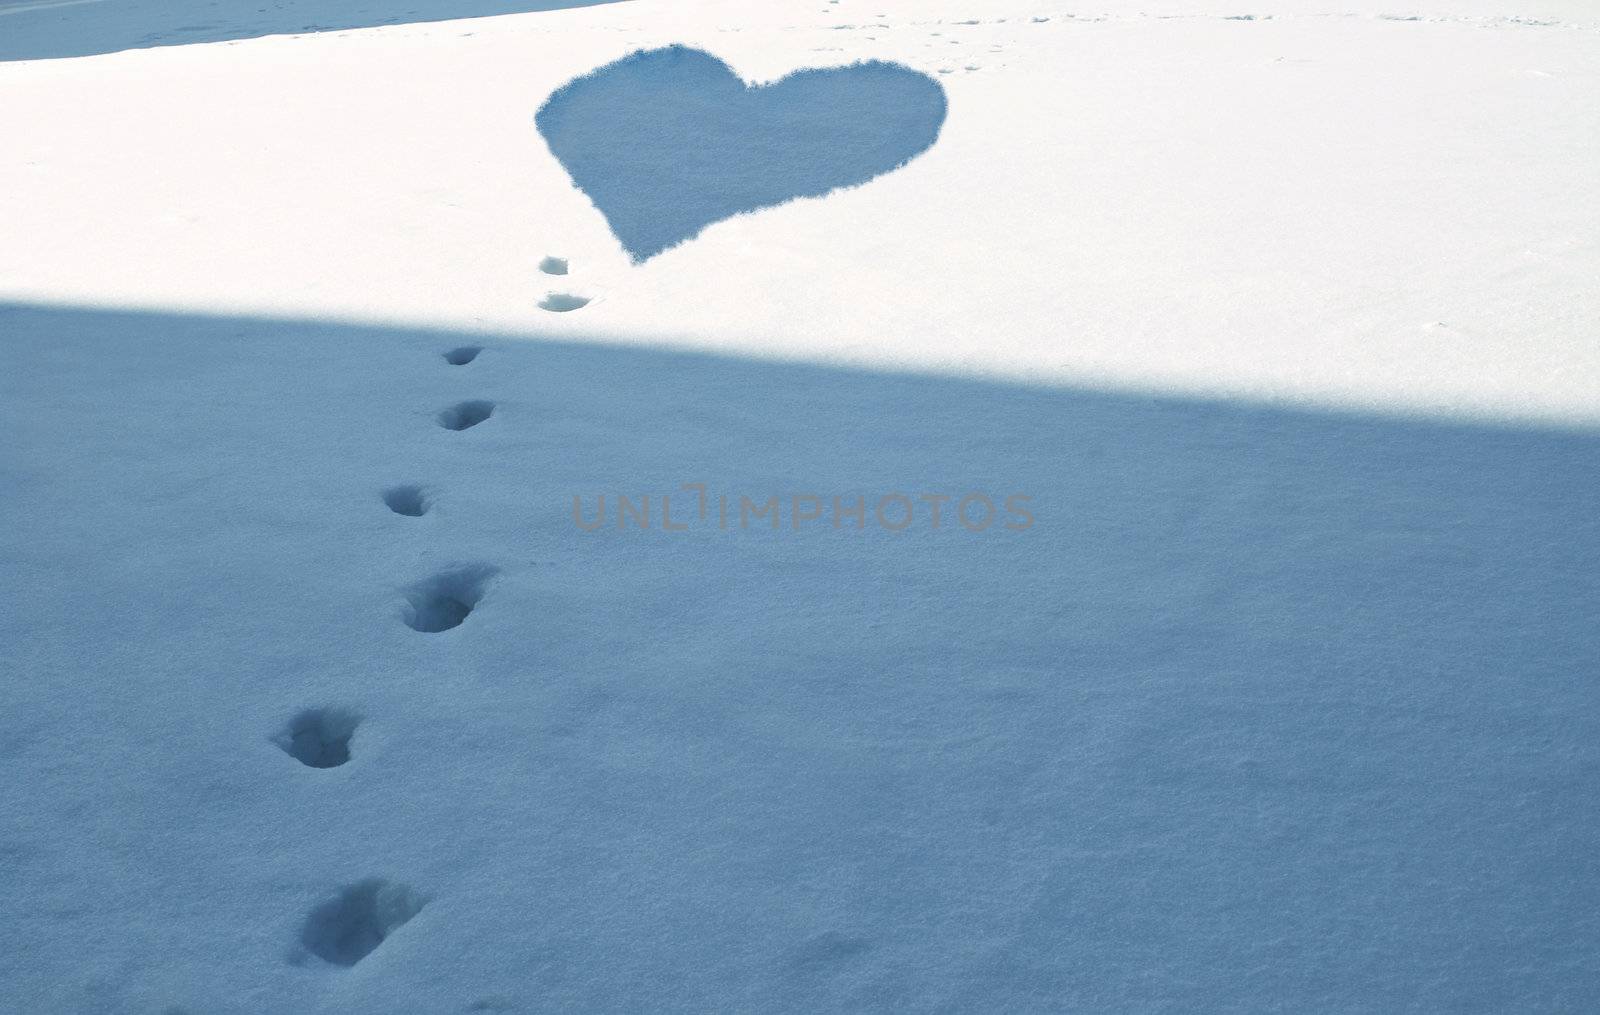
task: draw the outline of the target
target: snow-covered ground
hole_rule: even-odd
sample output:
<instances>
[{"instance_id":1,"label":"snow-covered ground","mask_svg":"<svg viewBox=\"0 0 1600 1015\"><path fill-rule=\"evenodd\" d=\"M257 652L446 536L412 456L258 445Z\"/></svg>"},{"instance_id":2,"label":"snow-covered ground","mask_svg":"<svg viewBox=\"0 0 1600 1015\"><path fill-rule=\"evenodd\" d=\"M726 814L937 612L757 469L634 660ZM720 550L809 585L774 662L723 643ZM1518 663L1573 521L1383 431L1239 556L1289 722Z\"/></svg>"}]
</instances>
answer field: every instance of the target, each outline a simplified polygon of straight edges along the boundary
<instances>
[{"instance_id":1,"label":"snow-covered ground","mask_svg":"<svg viewBox=\"0 0 1600 1015\"><path fill-rule=\"evenodd\" d=\"M1600 13L1576 0L1424 0L1403 5L983 0L283 3L6 0L0 6L0 964L0 1012L933 1011L1587 1011L1600 982L1600 126Z\"/></svg>"}]
</instances>

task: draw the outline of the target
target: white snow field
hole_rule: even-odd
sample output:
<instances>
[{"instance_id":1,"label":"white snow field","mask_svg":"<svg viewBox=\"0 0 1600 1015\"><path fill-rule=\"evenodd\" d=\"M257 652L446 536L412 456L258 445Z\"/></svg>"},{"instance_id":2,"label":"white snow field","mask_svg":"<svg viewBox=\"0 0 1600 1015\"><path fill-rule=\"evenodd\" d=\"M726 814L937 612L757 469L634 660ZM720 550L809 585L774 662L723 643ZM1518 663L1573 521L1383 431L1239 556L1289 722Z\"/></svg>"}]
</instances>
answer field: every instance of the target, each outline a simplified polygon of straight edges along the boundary
<instances>
[{"instance_id":1,"label":"white snow field","mask_svg":"<svg viewBox=\"0 0 1600 1015\"><path fill-rule=\"evenodd\" d=\"M1228 1L878 0L739 2L0 0L0 1013L903 1012L1589 1012L1600 989L1600 10L1577 0Z\"/></svg>"}]
</instances>

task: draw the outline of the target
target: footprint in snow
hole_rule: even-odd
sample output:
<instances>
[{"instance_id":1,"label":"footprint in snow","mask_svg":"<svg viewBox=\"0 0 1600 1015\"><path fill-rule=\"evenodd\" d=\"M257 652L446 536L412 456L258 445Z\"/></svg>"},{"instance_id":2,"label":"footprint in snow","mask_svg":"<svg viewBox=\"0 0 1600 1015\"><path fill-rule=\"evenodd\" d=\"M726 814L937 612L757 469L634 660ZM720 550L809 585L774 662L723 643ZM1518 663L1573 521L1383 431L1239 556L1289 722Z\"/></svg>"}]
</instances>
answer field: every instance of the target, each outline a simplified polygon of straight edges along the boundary
<instances>
[{"instance_id":1,"label":"footprint in snow","mask_svg":"<svg viewBox=\"0 0 1600 1015\"><path fill-rule=\"evenodd\" d=\"M462 402L441 411L436 418L440 426L450 431L463 431L478 425L491 417L495 407L493 402L482 400L471 400Z\"/></svg>"},{"instance_id":2,"label":"footprint in snow","mask_svg":"<svg viewBox=\"0 0 1600 1015\"><path fill-rule=\"evenodd\" d=\"M462 566L441 572L430 578L415 584L406 590L406 601L401 615L406 625L421 633L440 633L460 626L480 603L491 579L499 572L494 567L479 564Z\"/></svg>"},{"instance_id":3,"label":"footprint in snow","mask_svg":"<svg viewBox=\"0 0 1600 1015\"><path fill-rule=\"evenodd\" d=\"M340 709L308 709L297 714L272 740L286 753L307 767L318 768L333 768L347 763L351 758L350 741L361 719L356 714Z\"/></svg>"},{"instance_id":4,"label":"footprint in snow","mask_svg":"<svg viewBox=\"0 0 1600 1015\"><path fill-rule=\"evenodd\" d=\"M338 895L313 909L308 915L299 939L305 949L322 960L336 966L351 967L369 955L397 930L420 912L428 901L406 885L379 878L372 878L344 888Z\"/></svg>"},{"instance_id":5,"label":"footprint in snow","mask_svg":"<svg viewBox=\"0 0 1600 1015\"><path fill-rule=\"evenodd\" d=\"M591 302L590 298L572 294L551 292L537 304L541 309L551 312L564 313L582 308Z\"/></svg>"},{"instance_id":6,"label":"footprint in snow","mask_svg":"<svg viewBox=\"0 0 1600 1015\"><path fill-rule=\"evenodd\" d=\"M569 293L550 291L536 304L546 312L565 313L582 308L591 302L593 298ZM567 276L570 268L569 259L546 255L539 263L539 270L547 275L558 276Z\"/></svg>"},{"instance_id":7,"label":"footprint in snow","mask_svg":"<svg viewBox=\"0 0 1600 1015\"><path fill-rule=\"evenodd\" d=\"M431 500L423 488L416 485L402 485L389 488L383 492L382 499L392 512L406 517L419 517L427 513L431 505Z\"/></svg>"}]
</instances>

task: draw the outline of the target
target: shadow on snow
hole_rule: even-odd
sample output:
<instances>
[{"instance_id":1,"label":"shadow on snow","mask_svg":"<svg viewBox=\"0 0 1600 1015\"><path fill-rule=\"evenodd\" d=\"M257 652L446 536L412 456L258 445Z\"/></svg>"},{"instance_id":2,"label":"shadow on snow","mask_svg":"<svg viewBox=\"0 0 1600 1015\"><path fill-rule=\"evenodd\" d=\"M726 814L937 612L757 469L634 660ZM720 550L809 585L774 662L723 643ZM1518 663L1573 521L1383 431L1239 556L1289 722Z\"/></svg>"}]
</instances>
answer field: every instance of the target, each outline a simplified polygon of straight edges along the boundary
<instances>
[{"instance_id":1,"label":"shadow on snow","mask_svg":"<svg viewBox=\"0 0 1600 1015\"><path fill-rule=\"evenodd\" d=\"M1599 766L1600 438L1591 432L1420 420L786 364L625 347L334 324L9 306L0 309L8 362L0 377L0 566L17 579L0 614L0 670L22 677L0 720L0 742L106 697L160 692L195 712L171 721L203 728L225 699L213 668L173 668L170 651L209 631L256 631L230 651L241 680L226 691L277 709L278 653L305 644L295 677L358 701L374 655L471 646L474 677L449 684L450 707L525 723L604 700L604 721L577 720L529 772L559 788L560 848L541 827L497 878L515 910L568 914L560 953L510 934L481 961L515 969L537 960L578 1009L645 1006L668 967L684 1007L711 1008L726 989L758 1008L774 976L798 1009L970 1009L1206 1007L1569 1010L1600 994L1592 953L1600 893L1593 777ZM460 630L422 636L402 623L408 585L431 574L379 493L397 479L426 483L441 519L430 546L466 548L502 572ZM875 498L889 492L1032 496L1030 529L919 523L892 533L870 517ZM384 842L414 827L464 827L525 805L518 779L479 779L465 795L442 787L367 835ZM153 812L114 841L212 863L207 796L185 795L196 813ZM717 527L682 484L782 502L781 524ZM869 497L867 526L791 522L790 495ZM600 494L651 499L650 529L574 525L574 494L591 520ZM115 868L130 919L159 908L163 883L133 859ZM435 425L437 408L470 393L495 398L493 424L454 433ZM10 813L49 813L71 799L54 782L17 778L5 792ZM62 905L32 873L7 886L20 914ZM843 947L786 944L820 906ZM874 964L870 979L816 975L817 957ZM441 353L478 347L470 387ZM68 981L52 953L13 966ZM792 947L795 961L770 967L736 956ZM22 925L5 948L26 960L34 940ZM519 712L517 689L540 689L539 713ZM662 495L687 531L661 531ZM736 925L740 949L703 930Z\"/></svg>"},{"instance_id":2,"label":"shadow on snow","mask_svg":"<svg viewBox=\"0 0 1600 1015\"><path fill-rule=\"evenodd\" d=\"M271 3L232 4L225 10L213 0L24 0L0 5L0 61L88 56L134 49L254 38L272 35L338 31L394 24L439 21L591 6L619 0L368 0L359 4L332 0L277 0Z\"/></svg>"}]
</instances>

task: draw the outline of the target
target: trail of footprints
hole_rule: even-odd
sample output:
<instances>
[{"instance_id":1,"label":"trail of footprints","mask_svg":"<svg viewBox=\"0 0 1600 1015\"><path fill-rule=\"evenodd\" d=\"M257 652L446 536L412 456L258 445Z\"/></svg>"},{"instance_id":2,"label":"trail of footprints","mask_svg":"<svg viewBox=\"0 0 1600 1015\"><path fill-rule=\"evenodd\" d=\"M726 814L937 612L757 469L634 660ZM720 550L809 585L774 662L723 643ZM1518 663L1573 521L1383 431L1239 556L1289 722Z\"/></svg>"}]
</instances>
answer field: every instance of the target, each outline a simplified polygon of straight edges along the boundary
<instances>
[{"instance_id":1,"label":"trail of footprints","mask_svg":"<svg viewBox=\"0 0 1600 1015\"><path fill-rule=\"evenodd\" d=\"M303 952L336 967L352 968L425 908L429 898L402 882L372 876L343 887L311 909L302 922L298 943ZM405 588L400 619L414 631L433 635L460 627L478 605L499 569L487 564L456 564ZM356 712L337 708L310 708L297 713L271 739L288 756L310 769L331 769L351 761L353 740L363 718ZM830 932L805 943L793 959L798 968L824 966L847 959L871 947L867 943ZM434 419L445 431L460 432L474 428L494 416L495 402L472 398L442 409ZM393 514L413 518L425 516L433 505L429 491L419 484L398 484L380 492L381 501ZM588 304L588 298L552 292L538 305L547 310L566 313ZM440 354L449 367L464 367L475 362L484 349L480 346L461 346ZM566 275L568 261L548 256L538 265L544 274ZM473 1007L501 1007L492 1000Z\"/></svg>"},{"instance_id":2,"label":"trail of footprints","mask_svg":"<svg viewBox=\"0 0 1600 1015\"><path fill-rule=\"evenodd\" d=\"M376 949L386 938L420 912L429 900L406 884L382 878L370 878L347 886L309 911L302 925L299 943L306 952L334 966L352 967ZM400 617L411 630L433 635L459 627L477 607L498 569L484 563L453 566L406 587ZM315 708L299 712L271 739L283 752L309 768L333 769L350 761L352 740L362 718L356 713L338 708ZM460 432L475 428L495 415L495 402L484 399L468 399L443 408L434 419L447 431ZM427 489L417 484L402 484L380 491L383 504L396 515L415 518L428 514L433 502ZM590 302L589 298L552 291L537 305L551 312L575 311ZM471 365L483 351L481 346L460 346L441 354L451 368ZM547 275L567 275L569 263L563 258L545 257L538 267Z\"/></svg>"},{"instance_id":3,"label":"trail of footprints","mask_svg":"<svg viewBox=\"0 0 1600 1015\"><path fill-rule=\"evenodd\" d=\"M551 312L564 313L583 308L591 301L589 297L551 291L537 304L541 309ZM567 276L569 269L569 262L565 259L547 255L539 264L539 270L547 275L558 276Z\"/></svg>"}]
</instances>

